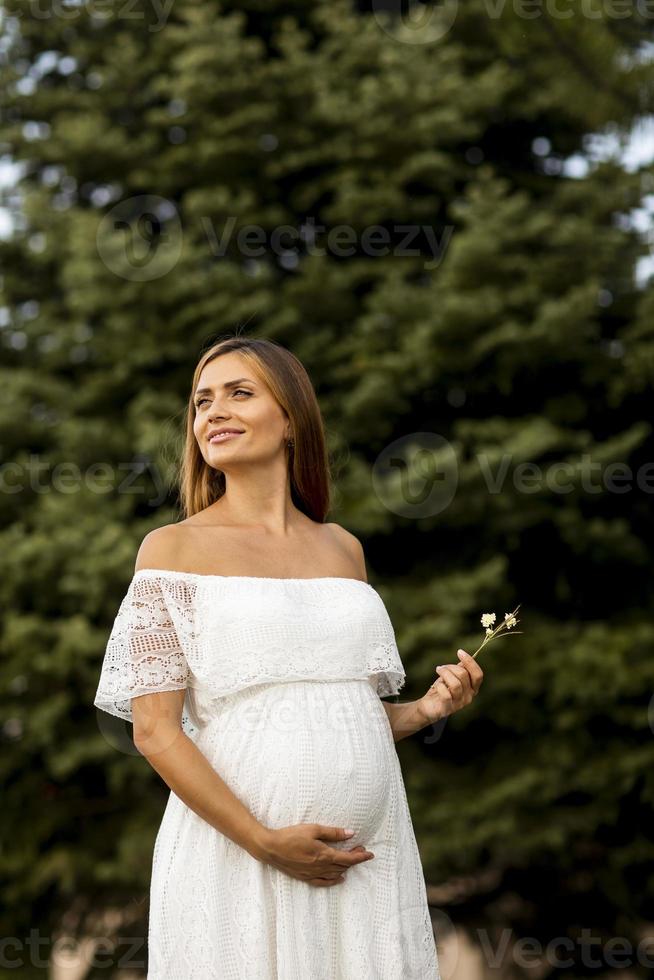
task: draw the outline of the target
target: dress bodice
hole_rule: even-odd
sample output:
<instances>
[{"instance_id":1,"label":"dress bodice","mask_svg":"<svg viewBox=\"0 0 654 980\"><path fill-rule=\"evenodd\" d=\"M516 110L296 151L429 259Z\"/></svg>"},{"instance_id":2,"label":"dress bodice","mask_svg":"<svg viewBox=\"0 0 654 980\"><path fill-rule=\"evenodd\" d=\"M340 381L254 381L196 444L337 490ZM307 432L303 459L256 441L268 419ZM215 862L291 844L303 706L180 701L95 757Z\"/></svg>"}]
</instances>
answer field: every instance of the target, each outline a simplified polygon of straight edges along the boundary
<instances>
[{"instance_id":1,"label":"dress bodice","mask_svg":"<svg viewBox=\"0 0 654 980\"><path fill-rule=\"evenodd\" d=\"M381 596L371 585L358 579L331 577L297 579L208 575L157 569L141 569L135 573L118 611L109 637L94 705L131 722L131 698L154 692L187 689L182 725L189 734L204 726L211 716L211 703L249 686L297 680L368 680L379 696L396 695L405 683L405 673L396 643L393 627Z\"/></svg>"}]
</instances>

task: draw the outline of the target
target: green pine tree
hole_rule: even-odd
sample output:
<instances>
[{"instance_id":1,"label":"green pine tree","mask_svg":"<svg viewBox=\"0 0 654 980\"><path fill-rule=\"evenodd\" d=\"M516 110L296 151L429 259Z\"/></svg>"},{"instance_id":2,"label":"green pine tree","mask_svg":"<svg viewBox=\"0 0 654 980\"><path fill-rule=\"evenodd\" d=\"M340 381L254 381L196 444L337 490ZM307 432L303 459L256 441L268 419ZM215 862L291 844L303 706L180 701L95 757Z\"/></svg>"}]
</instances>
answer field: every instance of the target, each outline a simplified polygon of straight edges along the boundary
<instances>
[{"instance_id":1,"label":"green pine tree","mask_svg":"<svg viewBox=\"0 0 654 980\"><path fill-rule=\"evenodd\" d=\"M647 825L654 797L650 567L654 542L649 487L636 485L652 456L649 391L654 375L652 289L636 285L635 267L648 248L628 219L652 185L651 168L630 173L616 160L593 159L592 135L610 127L622 139L651 103L652 69L640 53L648 29L645 15L590 17L572 3L573 17L522 16L507 4L493 17L472 2L460 3L453 22L385 16L381 3L354 5L339 0L179 1L166 12L140 3L65 8L69 16L39 16L26 0L4 0L2 151L24 164L24 177L5 203L15 211L15 234L1 244L2 551L3 829L3 936L87 931L103 908L124 908L129 935L143 935L152 846L168 790L117 726L99 728L92 702L104 646L144 533L177 518L176 457L192 368L204 346L235 329L281 341L304 361L320 394L337 480L333 515L365 544L370 578L387 602L409 680L399 700L418 698L435 678L433 667L482 642L481 612L521 609L523 636L493 642L479 657L486 678L478 699L461 714L397 744L434 909L498 942L502 928L546 942L590 926L596 935L637 937L648 916L654 849ZM314 244L286 235L275 248L269 236L283 225L309 230L323 224ZM570 177L564 162L577 152L591 157L585 177ZM364 243L375 225L389 234L387 254ZM241 233L260 226L267 244L260 256ZM577 950L561 977L586 975ZM350 229L339 242L326 234L340 224Z\"/></svg>"}]
</instances>

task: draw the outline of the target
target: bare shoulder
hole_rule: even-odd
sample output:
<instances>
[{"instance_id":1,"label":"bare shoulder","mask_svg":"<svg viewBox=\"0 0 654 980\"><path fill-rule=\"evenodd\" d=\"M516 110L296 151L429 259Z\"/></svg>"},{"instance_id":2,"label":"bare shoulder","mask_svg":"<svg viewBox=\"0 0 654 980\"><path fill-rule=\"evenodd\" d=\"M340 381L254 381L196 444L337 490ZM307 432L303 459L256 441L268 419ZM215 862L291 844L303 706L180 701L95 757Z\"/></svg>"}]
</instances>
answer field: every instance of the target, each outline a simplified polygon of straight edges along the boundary
<instances>
[{"instance_id":1,"label":"bare shoulder","mask_svg":"<svg viewBox=\"0 0 654 980\"><path fill-rule=\"evenodd\" d=\"M144 537L137 554L135 565L135 572L141 569L156 569L175 570L176 564L179 557L181 543L179 528L177 524L169 524L152 530Z\"/></svg>"},{"instance_id":2,"label":"bare shoulder","mask_svg":"<svg viewBox=\"0 0 654 980\"><path fill-rule=\"evenodd\" d=\"M359 539L351 532L336 523L329 523L328 526L334 536L334 538L345 550L353 562L357 569L358 577L367 582L367 574L364 549Z\"/></svg>"}]
</instances>

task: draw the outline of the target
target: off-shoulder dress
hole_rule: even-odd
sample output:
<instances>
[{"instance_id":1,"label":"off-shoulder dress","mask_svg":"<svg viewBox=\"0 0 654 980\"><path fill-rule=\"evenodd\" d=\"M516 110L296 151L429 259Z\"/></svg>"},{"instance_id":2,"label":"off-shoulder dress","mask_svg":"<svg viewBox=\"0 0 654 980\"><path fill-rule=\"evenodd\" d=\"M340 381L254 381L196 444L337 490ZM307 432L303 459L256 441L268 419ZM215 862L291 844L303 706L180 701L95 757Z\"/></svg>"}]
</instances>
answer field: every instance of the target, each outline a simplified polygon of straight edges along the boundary
<instances>
[{"instance_id":1,"label":"off-shoulder dress","mask_svg":"<svg viewBox=\"0 0 654 980\"><path fill-rule=\"evenodd\" d=\"M260 861L212 826L171 791L154 844L148 924L148 980L441 980L422 867L391 727L381 697L398 693L406 680L390 618L380 594L368 583L352 578L327 577L298 579L211 575L143 568L135 573L118 611L105 652L94 706L131 722L131 698L160 691L185 690L182 727L237 796L264 825L273 828L312 821L356 830L354 837L331 845L349 849L361 842L376 857L348 868L343 883L320 889Z\"/></svg>"}]
</instances>

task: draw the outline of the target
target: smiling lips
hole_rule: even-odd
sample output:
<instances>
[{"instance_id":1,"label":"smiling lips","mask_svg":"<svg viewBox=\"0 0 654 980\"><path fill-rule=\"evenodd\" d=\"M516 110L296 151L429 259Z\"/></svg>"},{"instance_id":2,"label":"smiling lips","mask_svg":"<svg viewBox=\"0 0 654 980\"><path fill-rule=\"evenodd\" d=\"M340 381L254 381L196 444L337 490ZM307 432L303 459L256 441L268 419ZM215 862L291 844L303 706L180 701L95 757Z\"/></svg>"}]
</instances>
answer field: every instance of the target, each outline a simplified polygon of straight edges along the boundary
<instances>
[{"instance_id":1,"label":"smiling lips","mask_svg":"<svg viewBox=\"0 0 654 980\"><path fill-rule=\"evenodd\" d=\"M212 435L209 439L209 444L215 444L224 442L243 433L238 430L229 430L223 430Z\"/></svg>"}]
</instances>

